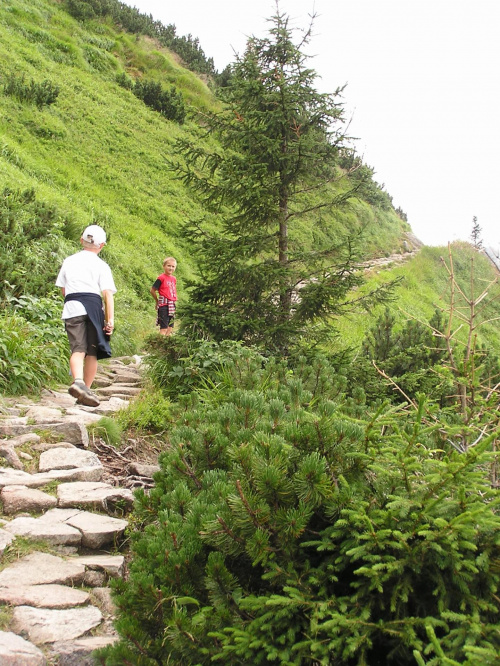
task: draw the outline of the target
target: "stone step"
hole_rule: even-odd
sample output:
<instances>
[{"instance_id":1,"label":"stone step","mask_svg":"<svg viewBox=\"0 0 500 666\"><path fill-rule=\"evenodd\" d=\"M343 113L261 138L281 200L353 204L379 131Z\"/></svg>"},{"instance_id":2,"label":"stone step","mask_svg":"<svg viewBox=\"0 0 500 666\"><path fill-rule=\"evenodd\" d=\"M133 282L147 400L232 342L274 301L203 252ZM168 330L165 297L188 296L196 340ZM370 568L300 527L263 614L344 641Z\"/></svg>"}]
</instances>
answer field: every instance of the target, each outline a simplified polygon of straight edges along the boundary
<instances>
[{"instance_id":1,"label":"stone step","mask_svg":"<svg viewBox=\"0 0 500 666\"><path fill-rule=\"evenodd\" d=\"M104 469L97 454L93 452L77 448L57 447L45 451L41 453L39 463L39 473L48 472L52 470L70 470L80 468L89 468Z\"/></svg>"},{"instance_id":2,"label":"stone step","mask_svg":"<svg viewBox=\"0 0 500 666\"><path fill-rule=\"evenodd\" d=\"M39 608L62 609L86 605L90 600L90 593L63 585L53 584L43 584L41 585L27 585L5 588L0 588L0 603L6 603L12 606L18 606L25 605Z\"/></svg>"},{"instance_id":3,"label":"stone step","mask_svg":"<svg viewBox=\"0 0 500 666\"><path fill-rule=\"evenodd\" d=\"M79 562L78 558L65 558L42 552L35 551L12 563L0 572L0 587L7 588L11 586L53 584L69 585L71 586L83 584L86 569L85 563Z\"/></svg>"},{"instance_id":4,"label":"stone step","mask_svg":"<svg viewBox=\"0 0 500 666\"><path fill-rule=\"evenodd\" d=\"M47 472L31 474L22 470L7 468L0 468L0 489L10 485L22 485L33 488L38 488L56 481L64 481L68 482L75 481L101 481L103 476L103 468L94 466L87 468L79 468L60 470L51 470Z\"/></svg>"},{"instance_id":5,"label":"stone step","mask_svg":"<svg viewBox=\"0 0 500 666\"><path fill-rule=\"evenodd\" d=\"M70 420L55 422L44 420L40 421L34 425L26 423L12 423L7 420L0 421L0 438L30 434L37 430L40 431L47 431L50 435L83 448L88 448L89 440L87 429L81 420L70 417Z\"/></svg>"},{"instance_id":6,"label":"stone step","mask_svg":"<svg viewBox=\"0 0 500 666\"><path fill-rule=\"evenodd\" d=\"M3 507L3 513L8 516L23 512L40 513L57 506L58 502L57 498L49 494L36 489L21 485L5 486L0 492L0 497Z\"/></svg>"},{"instance_id":7,"label":"stone step","mask_svg":"<svg viewBox=\"0 0 500 666\"><path fill-rule=\"evenodd\" d=\"M139 394L142 389L138 387L131 386L124 384L114 384L113 386L101 388L96 390L96 392L99 396L103 395L116 396L135 396Z\"/></svg>"},{"instance_id":8,"label":"stone step","mask_svg":"<svg viewBox=\"0 0 500 666\"><path fill-rule=\"evenodd\" d=\"M38 518L28 517L18 517L5 524L3 529L7 532L16 536L21 536L29 540L42 541L55 546L70 546L80 548L99 549L108 544L113 544L119 541L128 525L128 521L77 509L65 509L53 508Z\"/></svg>"},{"instance_id":9,"label":"stone step","mask_svg":"<svg viewBox=\"0 0 500 666\"><path fill-rule=\"evenodd\" d=\"M32 643L12 632L0 631L0 664L5 664L5 666L47 666L47 661L42 651Z\"/></svg>"},{"instance_id":10,"label":"stone step","mask_svg":"<svg viewBox=\"0 0 500 666\"><path fill-rule=\"evenodd\" d=\"M110 513L120 509L123 512L128 511L132 508L134 499L133 493L127 489L114 487L106 483L90 482L59 483L57 490L57 505L59 508L78 507L97 510L101 509Z\"/></svg>"},{"instance_id":11,"label":"stone step","mask_svg":"<svg viewBox=\"0 0 500 666\"><path fill-rule=\"evenodd\" d=\"M96 650L105 647L110 644L114 643L118 638L117 634L110 636L92 636L76 639L72 641L61 641L54 643L51 647L51 651L56 657L56 662L58 666L92 666L96 663L91 654Z\"/></svg>"},{"instance_id":12,"label":"stone step","mask_svg":"<svg viewBox=\"0 0 500 666\"><path fill-rule=\"evenodd\" d=\"M99 626L103 618L101 611L96 606L91 606L61 610L35 608L30 606L19 606L14 608L13 617L11 623L11 628L15 633L26 635L30 641L37 646L58 641L79 638Z\"/></svg>"}]
</instances>

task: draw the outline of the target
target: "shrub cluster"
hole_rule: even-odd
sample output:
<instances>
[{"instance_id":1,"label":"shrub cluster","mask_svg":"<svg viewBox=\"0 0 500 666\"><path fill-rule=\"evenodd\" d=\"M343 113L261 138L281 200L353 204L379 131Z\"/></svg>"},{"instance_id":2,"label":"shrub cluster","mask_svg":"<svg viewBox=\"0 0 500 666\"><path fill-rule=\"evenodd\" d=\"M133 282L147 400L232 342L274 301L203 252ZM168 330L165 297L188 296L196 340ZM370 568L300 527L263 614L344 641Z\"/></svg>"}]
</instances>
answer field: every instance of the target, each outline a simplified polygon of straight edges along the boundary
<instances>
[{"instance_id":1,"label":"shrub cluster","mask_svg":"<svg viewBox=\"0 0 500 666\"><path fill-rule=\"evenodd\" d=\"M160 83L152 81L139 81L135 82L132 88L132 92L148 106L161 114L168 119L183 125L186 115L186 111L182 93L172 85L169 90L165 90Z\"/></svg>"},{"instance_id":2,"label":"shrub cluster","mask_svg":"<svg viewBox=\"0 0 500 666\"><path fill-rule=\"evenodd\" d=\"M24 74L18 76L14 74L10 74L4 84L4 94L16 97L19 101L34 104L39 108L55 103L59 95L60 90L58 86L53 84L46 79L37 84L33 79L27 84Z\"/></svg>"},{"instance_id":3,"label":"shrub cluster","mask_svg":"<svg viewBox=\"0 0 500 666\"><path fill-rule=\"evenodd\" d=\"M109 666L126 663L239 664L323 664L327 665L494 664L500 647L497 625L499 538L499 496L484 473L492 459L490 437L461 454L447 445L442 425L426 423L423 398L417 410L403 411L384 403L376 412L343 397L343 381L325 359L301 360L293 368L243 349L211 373L211 385L188 396L160 460L161 470L149 495L138 494L130 578L116 583L121 642L101 653L100 660Z\"/></svg>"},{"instance_id":4,"label":"shrub cluster","mask_svg":"<svg viewBox=\"0 0 500 666\"><path fill-rule=\"evenodd\" d=\"M180 334L168 339L155 335L151 335L146 342L148 353L146 360L148 373L154 384L162 390L164 394L175 400L179 395L186 395L196 390L213 385L215 376L220 373L225 365L246 353L239 342L225 341L218 343L206 340L194 341ZM254 362L258 358L262 366L266 363L266 359L254 352L249 352Z\"/></svg>"}]
</instances>

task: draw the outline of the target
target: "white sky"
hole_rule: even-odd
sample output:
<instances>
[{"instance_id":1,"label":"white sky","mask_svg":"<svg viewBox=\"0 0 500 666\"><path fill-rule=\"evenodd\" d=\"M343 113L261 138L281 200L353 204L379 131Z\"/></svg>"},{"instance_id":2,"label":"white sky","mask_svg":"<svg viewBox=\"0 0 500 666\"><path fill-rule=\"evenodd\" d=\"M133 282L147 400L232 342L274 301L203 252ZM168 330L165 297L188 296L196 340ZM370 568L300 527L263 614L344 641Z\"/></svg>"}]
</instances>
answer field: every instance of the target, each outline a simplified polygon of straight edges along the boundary
<instances>
[{"instance_id":1,"label":"white sky","mask_svg":"<svg viewBox=\"0 0 500 666\"><path fill-rule=\"evenodd\" d=\"M500 134L500 0L280 0L280 10L288 14L297 28L307 27L311 13L315 10L314 36L307 50L313 57L308 63L320 74L316 86L323 92L331 92L345 84L344 99L347 116L352 118L350 134L359 138L356 149L375 170L375 178L393 198L393 203L404 210L415 234L427 245L442 245L457 239L470 240L473 216L477 216L484 245L500 248L500 214L498 210ZM269 25L266 20L275 13L275 0L182 0L170 3L165 0L125 0L165 24L174 23L178 35L197 36L207 57L212 57L219 72L234 59L234 53L243 53L248 35L265 36Z\"/></svg>"}]
</instances>

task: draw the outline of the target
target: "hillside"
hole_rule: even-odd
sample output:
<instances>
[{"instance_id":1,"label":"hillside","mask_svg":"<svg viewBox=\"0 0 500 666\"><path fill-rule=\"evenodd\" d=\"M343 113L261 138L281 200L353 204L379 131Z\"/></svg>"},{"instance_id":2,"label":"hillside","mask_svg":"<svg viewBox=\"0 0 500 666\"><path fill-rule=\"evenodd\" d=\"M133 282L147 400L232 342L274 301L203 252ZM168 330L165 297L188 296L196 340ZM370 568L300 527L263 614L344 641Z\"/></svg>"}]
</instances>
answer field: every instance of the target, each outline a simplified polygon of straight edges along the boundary
<instances>
[{"instance_id":1,"label":"hillside","mask_svg":"<svg viewBox=\"0 0 500 666\"><path fill-rule=\"evenodd\" d=\"M104 256L113 268L118 287L117 310L120 322L115 339L116 354L135 351L144 335L155 329L148 287L161 270L161 261L167 253L177 256L179 287L195 272L190 249L182 239L181 223L204 215L199 202L166 166L176 139L187 135L194 122L189 115L183 126L165 118L117 83L117 76L159 82L166 88L173 86L182 94L188 112L217 108L218 103L207 83L183 66L179 58L148 36L133 35L115 26L109 18L78 21L68 13L65 3L54 0L5 0L0 6L0 134L0 190L33 191L38 204L54 211L59 227L50 250L36 244L31 257L43 273L48 267L47 284L55 277L61 258L74 249L79 230L91 222L103 223L110 235ZM373 181L360 199L350 201L349 205L323 221L323 229L312 229L303 223L297 230L296 241L310 246L323 245L342 234L363 228L366 256L380 256L402 247L404 233L410 226L395 213L388 195ZM10 83L23 85L48 83L59 91L56 102L38 107L7 92ZM19 295L23 286L15 285Z\"/></svg>"},{"instance_id":2,"label":"hillside","mask_svg":"<svg viewBox=\"0 0 500 666\"><path fill-rule=\"evenodd\" d=\"M385 266L379 267L375 261L367 271L366 288L373 288L389 279L400 281L394 292L394 300L389 306L399 329L410 320L429 322L437 308L448 318L452 298L449 273L445 265L450 266L450 252L457 282L463 297L455 289L453 327L457 329L464 320L459 320L460 315L467 317L471 311L464 298L471 300L478 298L482 292L487 292L477 311L476 325L483 321L476 329L479 344L485 344L492 350L500 350L500 332L498 327L500 287L495 281L498 277L498 270L482 251L475 250L472 245L466 242L456 241L448 247L424 247L407 262L393 261L389 257ZM351 345L356 348L362 343L364 337L373 325L376 318L382 315L385 306L379 306L372 311L373 317L367 317L363 314L354 314L339 322L339 332L345 346ZM457 339L463 339L469 327L464 326Z\"/></svg>"}]
</instances>

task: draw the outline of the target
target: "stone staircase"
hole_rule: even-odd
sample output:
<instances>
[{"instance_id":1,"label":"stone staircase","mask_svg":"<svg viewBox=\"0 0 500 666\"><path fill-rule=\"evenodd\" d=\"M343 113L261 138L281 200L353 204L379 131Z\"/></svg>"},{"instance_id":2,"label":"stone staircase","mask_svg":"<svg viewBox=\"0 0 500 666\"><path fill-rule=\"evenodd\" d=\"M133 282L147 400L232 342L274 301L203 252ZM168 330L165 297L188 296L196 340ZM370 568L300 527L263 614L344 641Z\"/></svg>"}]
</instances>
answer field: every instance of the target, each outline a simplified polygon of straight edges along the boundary
<instances>
[{"instance_id":1,"label":"stone staircase","mask_svg":"<svg viewBox=\"0 0 500 666\"><path fill-rule=\"evenodd\" d=\"M131 398L141 391L141 358L131 357L111 360L100 364L94 387L101 400L99 407L93 408L77 405L64 387L59 391L44 391L40 400L35 403L24 399L0 401L0 466L0 512L0 614L4 631L0 631L0 665L5 666L83 666L93 664L92 651L117 639L113 625L114 609L108 584L110 579L125 576L124 538L128 524L127 515L133 504L132 487L150 487L156 464L142 465L137 460L130 470L132 482L125 487L108 471L90 443L86 426L125 407ZM113 448L101 442L103 452Z\"/></svg>"}]
</instances>

